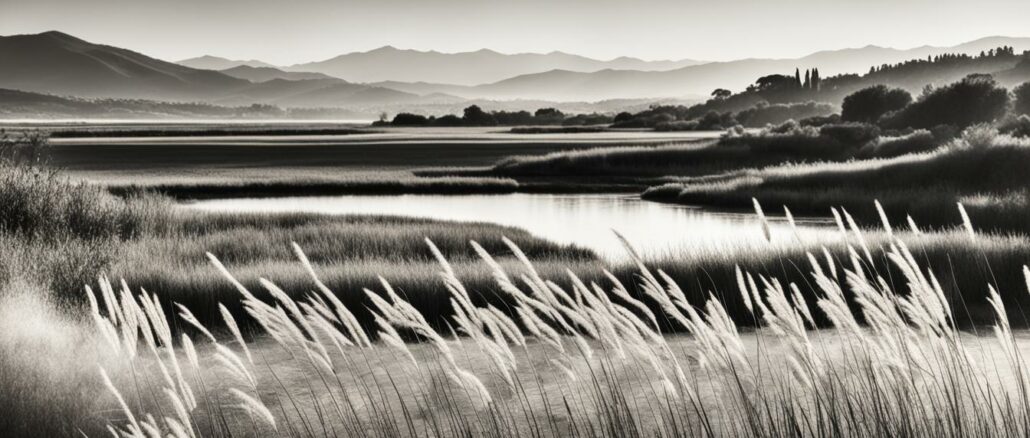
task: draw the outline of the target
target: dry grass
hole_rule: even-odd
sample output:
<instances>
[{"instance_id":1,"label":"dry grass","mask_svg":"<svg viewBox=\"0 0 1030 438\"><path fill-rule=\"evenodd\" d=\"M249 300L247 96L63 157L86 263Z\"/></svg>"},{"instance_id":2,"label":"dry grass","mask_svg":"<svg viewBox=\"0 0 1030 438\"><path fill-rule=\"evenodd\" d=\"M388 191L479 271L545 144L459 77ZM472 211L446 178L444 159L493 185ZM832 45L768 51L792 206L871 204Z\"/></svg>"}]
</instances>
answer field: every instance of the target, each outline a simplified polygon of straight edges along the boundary
<instances>
[{"instance_id":1,"label":"dry grass","mask_svg":"<svg viewBox=\"0 0 1030 438\"><path fill-rule=\"evenodd\" d=\"M888 236L882 250L869 251L865 236L855 228L843 269L817 252L808 256L807 277L819 292L813 299L801 295L796 284L739 270L733 285L723 285L724 295L736 295L763 330L744 336L715 295L695 306L671 277L640 262L632 292L623 282L586 283L573 276L562 287L540 275L527 259L522 259L525 276L513 279L486 251L476 248L512 307L477 304L444 257L438 254L442 280L449 290L452 321L449 330L438 330L387 282L366 291L376 320L372 329L357 324L351 309L336 300L337 294L319 282L319 272L297 248L297 256L317 288L303 299L294 300L271 281L261 285L274 299L261 301L212 256L213 265L236 287L247 313L261 324L264 333L251 343L237 334L235 320L226 315L224 336L213 336L182 306L177 320L196 329L175 339L157 298L102 284L91 312L111 350L118 351L130 370L145 363L164 364L163 377L143 387L108 385L123 409L111 422L124 436L157 429L175 436L250 434L304 436L356 435L405 436L802 436L1016 436L1025 434L1030 410L1026 383L1030 382L1023 358L1027 346L1011 330L1001 295L985 287L995 320L994 336L970 336L955 329L954 302L903 240ZM892 281L873 266L881 255L902 273ZM208 380L213 363L223 375L213 391ZM665 324L688 331L687 338L667 334ZM153 404L137 403L152 392L166 396ZM832 328L816 332L821 319Z\"/></svg>"},{"instance_id":2,"label":"dry grass","mask_svg":"<svg viewBox=\"0 0 1030 438\"><path fill-rule=\"evenodd\" d=\"M1030 142L998 133L986 127L973 127L952 144L936 151L893 158L836 163L802 164L743 170L694 178L676 179L662 186L654 187L643 193L645 198L659 201L733 208L749 208L753 197L768 205L788 205L795 211L806 214L823 214L832 207L846 207L862 225L879 223L878 215L872 208L873 199L880 200L893 224L904 224L909 213L920 223L928 227L943 228L959 225L960 220L954 207L959 201L966 204L973 220L981 229L1002 232L1027 232L1028 214L1026 167L1030 166Z\"/></svg>"}]
</instances>

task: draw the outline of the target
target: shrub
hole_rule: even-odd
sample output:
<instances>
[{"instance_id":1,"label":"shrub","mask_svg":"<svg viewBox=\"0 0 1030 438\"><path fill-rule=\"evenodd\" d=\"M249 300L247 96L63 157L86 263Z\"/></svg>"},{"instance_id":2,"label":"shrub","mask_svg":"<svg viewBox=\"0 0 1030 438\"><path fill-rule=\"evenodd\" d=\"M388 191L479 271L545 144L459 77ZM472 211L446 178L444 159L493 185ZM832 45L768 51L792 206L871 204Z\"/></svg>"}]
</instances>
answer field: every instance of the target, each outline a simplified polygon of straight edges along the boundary
<instances>
[{"instance_id":1,"label":"shrub","mask_svg":"<svg viewBox=\"0 0 1030 438\"><path fill-rule=\"evenodd\" d=\"M799 120L811 117L824 117L833 113L833 106L826 103L808 101L803 103L773 104L760 103L754 107L738 112L734 116L739 123L747 127L754 127L783 122L790 119Z\"/></svg>"},{"instance_id":2,"label":"shrub","mask_svg":"<svg viewBox=\"0 0 1030 438\"><path fill-rule=\"evenodd\" d=\"M1030 115L1030 82L1026 82L1018 86L1013 90L1014 102L1013 110L1016 115Z\"/></svg>"},{"instance_id":3,"label":"shrub","mask_svg":"<svg viewBox=\"0 0 1030 438\"><path fill-rule=\"evenodd\" d=\"M800 125L804 126L808 126L819 127L830 124L836 124L841 123L841 116L838 114L831 114L826 116L817 116L805 118L799 121Z\"/></svg>"},{"instance_id":4,"label":"shrub","mask_svg":"<svg viewBox=\"0 0 1030 438\"><path fill-rule=\"evenodd\" d=\"M956 141L951 143L953 147L980 150L994 146L999 138L999 131L991 125L985 124L979 124L970 127L964 130L960 138Z\"/></svg>"},{"instance_id":5,"label":"shrub","mask_svg":"<svg viewBox=\"0 0 1030 438\"><path fill-rule=\"evenodd\" d=\"M886 137L880 137L862 147L856 155L859 158L885 158L898 156L911 153L923 152L933 150L941 144L930 131L924 130L917 130L905 135Z\"/></svg>"},{"instance_id":6,"label":"shrub","mask_svg":"<svg viewBox=\"0 0 1030 438\"><path fill-rule=\"evenodd\" d=\"M1030 116L1024 114L1016 118L1010 120L1004 124L999 128L1000 132L1016 137L1030 137Z\"/></svg>"},{"instance_id":7,"label":"shrub","mask_svg":"<svg viewBox=\"0 0 1030 438\"><path fill-rule=\"evenodd\" d=\"M858 91L844 98L842 105L841 120L851 122L875 123L884 114L904 108L912 102L912 97L907 91L896 88L889 88L884 85L876 85Z\"/></svg>"},{"instance_id":8,"label":"shrub","mask_svg":"<svg viewBox=\"0 0 1030 438\"><path fill-rule=\"evenodd\" d=\"M765 130L766 132L778 134L783 134L798 131L801 127L797 121L790 119L776 126L768 126Z\"/></svg>"},{"instance_id":9,"label":"shrub","mask_svg":"<svg viewBox=\"0 0 1030 438\"><path fill-rule=\"evenodd\" d=\"M137 236L154 223L157 209L166 209L166 204L159 201L144 205L132 203L109 194L103 188L82 183L74 183L64 179L56 170L46 168L6 165L0 165L0 205L4 206L0 211L0 230L32 239L53 240L72 238L89 240L94 239L129 238Z\"/></svg>"},{"instance_id":10,"label":"shrub","mask_svg":"<svg viewBox=\"0 0 1030 438\"><path fill-rule=\"evenodd\" d=\"M49 140L47 134L37 130L26 131L15 133L0 128L0 163L6 163L18 165L28 165L32 166L45 164Z\"/></svg>"},{"instance_id":11,"label":"shrub","mask_svg":"<svg viewBox=\"0 0 1030 438\"><path fill-rule=\"evenodd\" d=\"M938 125L951 125L962 129L978 123L994 122L1006 113L1010 100L1008 91L998 86L991 75L970 75L955 83L928 91L915 102L900 111L885 116L881 123L884 127L901 128L921 128L928 129Z\"/></svg>"},{"instance_id":12,"label":"shrub","mask_svg":"<svg viewBox=\"0 0 1030 438\"><path fill-rule=\"evenodd\" d=\"M392 120L391 124L397 126L422 126L426 125L430 122L427 117L422 115L407 113L398 113Z\"/></svg>"},{"instance_id":13,"label":"shrub","mask_svg":"<svg viewBox=\"0 0 1030 438\"><path fill-rule=\"evenodd\" d=\"M687 121L680 121L662 122L655 126L655 131L693 131L702 130L699 126L699 122L696 120L691 120Z\"/></svg>"},{"instance_id":14,"label":"shrub","mask_svg":"<svg viewBox=\"0 0 1030 438\"><path fill-rule=\"evenodd\" d=\"M589 114L580 114L566 118L566 119L560 123L565 126L575 126L598 125L605 125L613 123L613 119L610 115L594 113Z\"/></svg>"},{"instance_id":15,"label":"shrub","mask_svg":"<svg viewBox=\"0 0 1030 438\"><path fill-rule=\"evenodd\" d=\"M493 126L497 125L497 121L493 115L484 111L478 105L472 105L464 109L462 119L466 125L473 126Z\"/></svg>"},{"instance_id":16,"label":"shrub","mask_svg":"<svg viewBox=\"0 0 1030 438\"><path fill-rule=\"evenodd\" d=\"M830 138L844 145L859 147L869 142L874 140L879 136L880 132L879 128L874 125L862 123L842 123L825 125L819 128L820 135Z\"/></svg>"}]
</instances>

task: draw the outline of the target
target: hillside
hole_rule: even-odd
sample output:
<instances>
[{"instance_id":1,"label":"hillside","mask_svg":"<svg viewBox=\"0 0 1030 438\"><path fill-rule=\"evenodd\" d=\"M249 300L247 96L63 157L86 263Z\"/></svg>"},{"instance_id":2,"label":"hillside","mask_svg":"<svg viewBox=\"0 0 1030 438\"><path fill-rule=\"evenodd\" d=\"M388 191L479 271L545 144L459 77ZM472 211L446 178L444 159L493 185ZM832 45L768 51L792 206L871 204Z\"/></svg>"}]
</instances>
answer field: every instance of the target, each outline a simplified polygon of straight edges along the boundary
<instances>
[{"instance_id":1,"label":"hillside","mask_svg":"<svg viewBox=\"0 0 1030 438\"><path fill-rule=\"evenodd\" d=\"M287 72L269 67L236 66L225 72L201 70L163 61L129 50L91 43L59 32L48 32L40 34L0 37L0 59L5 60L0 72L0 88L91 98L140 99L174 102L202 102L226 105L272 104L287 107L362 107L406 103L417 104L422 100L418 94L392 90L381 87L350 83L318 73L302 72ZM440 101L435 95L428 102Z\"/></svg>"},{"instance_id":2,"label":"hillside","mask_svg":"<svg viewBox=\"0 0 1030 438\"><path fill-rule=\"evenodd\" d=\"M139 53L115 47L90 43L63 33L53 31L39 34L0 37L0 57L4 64L0 71L0 88L14 89L90 97L150 98L166 100L179 100L198 99L211 94L246 86L250 82L212 71L199 70L151 58Z\"/></svg>"}]
</instances>

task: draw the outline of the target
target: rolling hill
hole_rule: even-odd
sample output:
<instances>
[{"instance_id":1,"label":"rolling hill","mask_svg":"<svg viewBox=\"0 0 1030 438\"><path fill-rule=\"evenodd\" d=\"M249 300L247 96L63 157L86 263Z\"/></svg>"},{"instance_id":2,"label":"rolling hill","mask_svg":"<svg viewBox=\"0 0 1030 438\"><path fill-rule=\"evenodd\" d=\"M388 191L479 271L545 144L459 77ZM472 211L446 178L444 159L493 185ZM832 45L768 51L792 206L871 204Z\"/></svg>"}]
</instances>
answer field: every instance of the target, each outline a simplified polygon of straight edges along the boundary
<instances>
[{"instance_id":1,"label":"rolling hill","mask_svg":"<svg viewBox=\"0 0 1030 438\"><path fill-rule=\"evenodd\" d=\"M0 37L0 59L4 63L0 69L0 88L4 88L88 97L112 97L135 98L141 97L172 100L200 99L210 94L247 86L250 82L212 71L195 69L149 57L126 49L90 43L60 32L53 31L37 34Z\"/></svg>"},{"instance_id":2,"label":"rolling hill","mask_svg":"<svg viewBox=\"0 0 1030 438\"><path fill-rule=\"evenodd\" d=\"M286 72L270 67L236 66L225 72L197 69L156 59L130 50L88 42L63 33L53 31L37 34L0 37L0 88L90 98L152 99L173 102L204 102L228 105L272 104L287 107L334 107L371 106L379 104L418 103L423 99L417 94L348 82L317 73ZM437 102L439 97L431 97L430 101Z\"/></svg>"}]
</instances>

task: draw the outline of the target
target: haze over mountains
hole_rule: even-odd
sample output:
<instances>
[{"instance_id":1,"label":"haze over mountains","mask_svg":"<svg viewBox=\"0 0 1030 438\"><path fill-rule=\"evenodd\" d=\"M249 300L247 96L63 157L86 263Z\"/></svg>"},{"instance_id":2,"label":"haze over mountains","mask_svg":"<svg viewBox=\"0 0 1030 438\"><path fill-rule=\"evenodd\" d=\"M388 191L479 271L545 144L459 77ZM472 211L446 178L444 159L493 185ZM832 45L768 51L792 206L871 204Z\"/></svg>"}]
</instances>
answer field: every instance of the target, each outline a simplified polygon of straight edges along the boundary
<instances>
[{"instance_id":1,"label":"haze over mountains","mask_svg":"<svg viewBox=\"0 0 1030 438\"><path fill-rule=\"evenodd\" d=\"M761 76L778 73L789 74L796 69L818 68L824 77L840 73L865 73L871 66L922 58L943 53L977 53L1001 46L1012 46L1017 53L1030 48L1030 38L990 37L951 47L925 47L903 50L871 46L861 48L824 51L796 59L748 59L725 62L700 63L692 60L672 61L645 61L627 57L604 61L563 53L507 55L488 50L452 54L385 48L341 55L328 60L279 68L258 60L242 61L206 56L174 63L163 61L127 49L91 43L57 31L37 34L0 37L0 88L92 98L134 98L173 101L197 101L226 105L271 104L284 107L315 107L360 108L371 112L384 107L417 109L422 106L452 106L468 101L590 102L617 99L701 99L717 87L740 91Z\"/></svg>"},{"instance_id":2,"label":"haze over mountains","mask_svg":"<svg viewBox=\"0 0 1030 438\"><path fill-rule=\"evenodd\" d=\"M206 55L198 57L182 60L175 62L178 64L197 69L214 70L224 70L240 66L245 66L258 68L269 67L274 67L276 66L257 60L233 60L215 56Z\"/></svg>"},{"instance_id":3,"label":"haze over mountains","mask_svg":"<svg viewBox=\"0 0 1030 438\"><path fill-rule=\"evenodd\" d=\"M871 67L946 53L964 53L972 55L1005 45L1014 47L1017 52L1030 49L1030 38L989 37L951 47L935 47L927 46L905 50L869 46L861 48L818 52L798 59L747 59L735 61L706 63L667 71L606 70L590 73L557 70L536 74L523 75L495 83L476 87L467 93L482 98L500 99L549 97L558 100L593 100L635 97L706 95L715 88L725 88L739 92L762 76L775 73L790 74L796 69L818 68L824 77L844 73L865 73ZM464 91L452 91L456 95L467 95Z\"/></svg>"},{"instance_id":4,"label":"haze over mountains","mask_svg":"<svg viewBox=\"0 0 1030 438\"><path fill-rule=\"evenodd\" d=\"M388 45L371 51L344 54L327 60L290 66L286 70L320 72L353 82L374 82L387 81L410 82L432 82L459 85L476 85L494 82L524 74L538 73L558 69L585 72L613 69L652 71L667 70L703 63L695 60L663 61L648 61L627 57L604 61L556 51L545 54L526 53L520 54L503 54L487 49L482 49L474 52L448 53L399 49Z\"/></svg>"}]
</instances>

